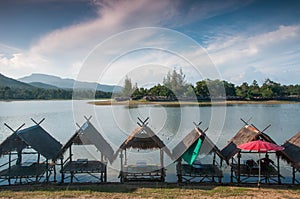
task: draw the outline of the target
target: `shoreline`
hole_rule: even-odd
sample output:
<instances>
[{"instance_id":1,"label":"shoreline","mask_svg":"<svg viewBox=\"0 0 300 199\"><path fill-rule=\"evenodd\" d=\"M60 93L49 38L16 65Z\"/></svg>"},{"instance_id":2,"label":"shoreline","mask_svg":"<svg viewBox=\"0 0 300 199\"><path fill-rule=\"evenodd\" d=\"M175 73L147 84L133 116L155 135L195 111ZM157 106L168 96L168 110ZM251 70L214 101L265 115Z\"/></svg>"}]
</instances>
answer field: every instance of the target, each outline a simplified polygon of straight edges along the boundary
<instances>
[{"instance_id":1,"label":"shoreline","mask_svg":"<svg viewBox=\"0 0 300 199\"><path fill-rule=\"evenodd\" d=\"M207 106L218 105L222 106L233 105L257 104L275 105L276 104L300 104L300 102L294 101L281 101L277 100L261 101L236 101L232 100L222 101L218 101L210 102L212 101L203 102L183 101L179 102L171 101L148 101L140 100L120 101L108 100L104 101L100 101L94 100L96 101L91 101L87 103L98 106L119 105L137 106L140 105L150 105L171 106Z\"/></svg>"}]
</instances>

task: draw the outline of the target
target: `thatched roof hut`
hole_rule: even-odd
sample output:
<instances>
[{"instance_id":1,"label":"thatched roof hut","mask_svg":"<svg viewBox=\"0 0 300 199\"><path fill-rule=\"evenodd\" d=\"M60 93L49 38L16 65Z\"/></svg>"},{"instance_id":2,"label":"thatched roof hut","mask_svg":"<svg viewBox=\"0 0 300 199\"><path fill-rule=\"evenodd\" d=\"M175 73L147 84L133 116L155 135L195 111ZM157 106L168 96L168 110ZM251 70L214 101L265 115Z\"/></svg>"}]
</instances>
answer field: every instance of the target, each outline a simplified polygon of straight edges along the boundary
<instances>
[{"instance_id":1,"label":"thatched roof hut","mask_svg":"<svg viewBox=\"0 0 300 199\"><path fill-rule=\"evenodd\" d=\"M188 135L185 136L183 140L176 145L172 151L172 158L176 160L182 156L199 138L203 140L201 149L200 150L200 154L207 154L213 152L215 152L220 158L225 159L225 158L219 149L205 133L199 127L195 127Z\"/></svg>"},{"instance_id":2,"label":"thatched roof hut","mask_svg":"<svg viewBox=\"0 0 300 199\"><path fill-rule=\"evenodd\" d=\"M148 126L144 125L136 128L132 133L121 145L119 149L116 154L121 150L129 149L130 148L147 150L148 149L162 149L168 156L172 157L172 155L170 151L160 138L148 127Z\"/></svg>"},{"instance_id":3,"label":"thatched roof hut","mask_svg":"<svg viewBox=\"0 0 300 199\"><path fill-rule=\"evenodd\" d=\"M282 158L286 160L289 163L295 168L300 171L300 132L299 132L283 144L283 147L286 148L282 151L281 152Z\"/></svg>"},{"instance_id":4,"label":"thatched roof hut","mask_svg":"<svg viewBox=\"0 0 300 199\"><path fill-rule=\"evenodd\" d=\"M231 158L241 150L237 148L238 145L252 141L258 140L259 139L276 144L268 135L258 130L255 126L251 125L246 125L239 130L239 131L228 143L221 151L225 159L224 160L228 163Z\"/></svg>"},{"instance_id":5,"label":"thatched roof hut","mask_svg":"<svg viewBox=\"0 0 300 199\"><path fill-rule=\"evenodd\" d=\"M160 138L147 126L147 122L148 118L144 121L138 118L142 124L138 123L139 127L137 127L121 145L114 155L115 159L119 153L121 153L120 157L121 159L121 163L120 178L121 182L132 181L151 181L155 180L163 182L165 180L164 157L164 152L170 157L172 158L172 155L170 151ZM160 165L149 165L143 162L143 166L141 168L139 164L133 165L127 165L127 149L131 149L129 148L145 150L154 149L158 149L160 157Z\"/></svg>"},{"instance_id":6,"label":"thatched roof hut","mask_svg":"<svg viewBox=\"0 0 300 199\"><path fill-rule=\"evenodd\" d=\"M0 145L0 156L6 155L10 152L15 151L19 152L21 151L28 146L17 134L15 131L14 133L5 139Z\"/></svg>"},{"instance_id":7,"label":"thatched roof hut","mask_svg":"<svg viewBox=\"0 0 300 199\"><path fill-rule=\"evenodd\" d=\"M183 182L184 179L187 182L191 182L191 180L198 178L201 182L204 180L208 180L215 183L215 177L219 179L220 183L223 176L222 172L216 164L216 155L218 155L221 160L225 158L219 149L205 133L205 131L202 131L197 125L189 134L184 137L182 141L178 143L172 151L173 159L177 160L177 167L176 165L177 172L178 182ZM195 163L196 158L200 154L209 154L213 152L213 159L211 164ZM182 164L182 158L186 163Z\"/></svg>"},{"instance_id":8,"label":"thatched roof hut","mask_svg":"<svg viewBox=\"0 0 300 199\"><path fill-rule=\"evenodd\" d=\"M101 153L103 155L111 162L113 161L114 153L114 151L111 146L93 125L89 120L87 120L78 131L76 131L72 137L68 140L61 150L61 154L64 154L68 148L70 148L72 144L79 145L94 145Z\"/></svg>"}]
</instances>

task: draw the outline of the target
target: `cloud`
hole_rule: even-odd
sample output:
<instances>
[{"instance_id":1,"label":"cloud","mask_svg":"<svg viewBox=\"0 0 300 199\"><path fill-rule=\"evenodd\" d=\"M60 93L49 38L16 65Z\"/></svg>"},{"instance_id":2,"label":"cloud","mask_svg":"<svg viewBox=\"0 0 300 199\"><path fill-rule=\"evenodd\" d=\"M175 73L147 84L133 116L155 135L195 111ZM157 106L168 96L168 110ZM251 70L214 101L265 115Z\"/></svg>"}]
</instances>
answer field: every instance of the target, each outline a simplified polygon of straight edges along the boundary
<instances>
[{"instance_id":1,"label":"cloud","mask_svg":"<svg viewBox=\"0 0 300 199\"><path fill-rule=\"evenodd\" d=\"M284 80L280 76L281 72L286 69L293 70L300 65L300 51L298 50L300 47L300 25L295 25L293 26L280 26L275 30L257 35L253 36L248 36L238 35L231 37L222 37L213 42L206 48L213 61L220 69L224 78L232 81L235 83L241 83L246 77L245 71L251 66L257 69L253 71L260 71L259 76L263 74L268 74L268 77ZM296 80L289 80L294 82Z\"/></svg>"},{"instance_id":2,"label":"cloud","mask_svg":"<svg viewBox=\"0 0 300 199\"><path fill-rule=\"evenodd\" d=\"M133 1L93 1L93 5L98 12L98 16L94 19L55 30L42 36L28 49L20 49L0 44L0 72L13 77L19 77L35 72L53 74L65 77L75 78L80 70L82 65L89 54L98 44L103 43L112 36L129 29L153 26L170 27L179 27L233 11L250 3L252 1L243 2L232 0L225 3L218 3L214 1L196 1L188 4L182 1L155 1L137 0ZM195 70L188 67L189 63L160 52L145 54L131 59L125 59L115 65L116 69L113 76L109 75L104 78L105 83L114 83L119 81L128 70L128 66L148 64L159 64L171 67L181 67L192 83L200 78L210 78L219 77L221 72L223 78L238 84L244 81L252 81L251 77L264 78L267 73L269 78L284 82L290 83L298 82L297 78L300 74L299 68L300 52L300 25L280 26L270 31L251 36L247 33L237 33L233 36L221 35L209 41L206 49L217 68L208 59L202 60L207 55L201 51L190 49L180 49L181 44L179 45L166 35L159 36L152 32L144 32L133 37L122 38L99 53L109 59L123 49L130 48L131 44L136 43L147 46L162 46L168 49L174 48L188 59L199 63L200 73L196 75ZM154 72L150 67L149 72L154 74L150 79L157 81L166 71ZM142 74L136 69L140 75L134 75L138 82L143 84L142 79L147 78L147 74ZM155 34L156 40L150 37ZM291 79L283 75L291 75ZM106 62L98 62L99 65Z\"/></svg>"},{"instance_id":3,"label":"cloud","mask_svg":"<svg viewBox=\"0 0 300 199\"><path fill-rule=\"evenodd\" d=\"M27 75L33 72L37 72L55 74L64 77L75 77L79 70L81 64L92 49L97 45L114 34L134 28L138 28L150 26L175 27L191 23L233 10L246 4L235 0L220 4L215 1L196 1L192 3L186 3L183 1L175 1L167 0L161 1L157 0L149 1L145 0L123 1L100 1L94 0L92 4L98 12L98 16L94 19L76 24L56 30L42 36L28 49L13 51L7 51L11 55L0 53L0 70L5 74L16 77ZM119 43L115 43L115 48L121 45L130 45L130 42L135 42L147 37L147 35L141 35L136 38L127 38Z\"/></svg>"}]
</instances>

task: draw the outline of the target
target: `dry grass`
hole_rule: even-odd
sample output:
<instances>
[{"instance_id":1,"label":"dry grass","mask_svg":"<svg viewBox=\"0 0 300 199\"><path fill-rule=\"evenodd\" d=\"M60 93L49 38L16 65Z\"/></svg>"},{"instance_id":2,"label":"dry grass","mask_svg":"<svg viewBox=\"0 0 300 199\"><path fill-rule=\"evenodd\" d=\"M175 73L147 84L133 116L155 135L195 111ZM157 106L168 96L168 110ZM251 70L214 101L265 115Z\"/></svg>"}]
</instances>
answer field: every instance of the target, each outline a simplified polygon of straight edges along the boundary
<instances>
[{"instance_id":1,"label":"dry grass","mask_svg":"<svg viewBox=\"0 0 300 199\"><path fill-rule=\"evenodd\" d=\"M271 185L260 189L253 187L218 186L210 185L190 185L181 186L174 184L173 185L159 184L143 185L139 184L132 185L120 184L116 185L110 184L106 184L102 185L73 185L69 186L65 185L51 185L43 186L39 185L29 186L9 187L1 188L0 198L76 198L88 198L92 199L97 198L108 198L112 199L116 198L120 198L124 199L129 198L158 198L156 199L165 198L205 198L209 199L216 198L273 198L271 199L280 198L299 198L300 192L300 187L298 186L291 187L283 186Z\"/></svg>"}]
</instances>

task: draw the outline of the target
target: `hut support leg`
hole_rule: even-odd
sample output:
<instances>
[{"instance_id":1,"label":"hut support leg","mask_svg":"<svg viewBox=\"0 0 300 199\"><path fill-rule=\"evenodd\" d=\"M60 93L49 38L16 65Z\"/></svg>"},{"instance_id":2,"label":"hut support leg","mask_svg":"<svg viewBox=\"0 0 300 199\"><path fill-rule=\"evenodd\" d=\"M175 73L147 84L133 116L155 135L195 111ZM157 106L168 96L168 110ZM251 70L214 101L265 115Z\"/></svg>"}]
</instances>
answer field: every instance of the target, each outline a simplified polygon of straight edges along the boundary
<instances>
[{"instance_id":1,"label":"hut support leg","mask_svg":"<svg viewBox=\"0 0 300 199\"><path fill-rule=\"evenodd\" d=\"M61 158L61 172L60 170L61 174L61 183L64 183L64 177L63 164L63 158Z\"/></svg>"},{"instance_id":2,"label":"hut support leg","mask_svg":"<svg viewBox=\"0 0 300 199\"><path fill-rule=\"evenodd\" d=\"M237 180L239 184L240 182L240 172L241 174L240 170L241 172L240 164L241 156L241 152L239 151L237 156L238 158L238 180Z\"/></svg>"},{"instance_id":3,"label":"hut support leg","mask_svg":"<svg viewBox=\"0 0 300 199\"><path fill-rule=\"evenodd\" d=\"M38 165L36 171L36 183L37 183L39 179L38 180L39 175L38 177L38 171L40 160L40 153L38 153L37 164Z\"/></svg>"},{"instance_id":4,"label":"hut support leg","mask_svg":"<svg viewBox=\"0 0 300 199\"><path fill-rule=\"evenodd\" d=\"M9 173L8 182L10 186L11 184L11 180L10 176L11 168L11 151L9 154Z\"/></svg>"},{"instance_id":5,"label":"hut support leg","mask_svg":"<svg viewBox=\"0 0 300 199\"><path fill-rule=\"evenodd\" d=\"M295 167L292 167L292 183L294 186L295 182L295 174L296 172Z\"/></svg>"},{"instance_id":6,"label":"hut support leg","mask_svg":"<svg viewBox=\"0 0 300 199\"><path fill-rule=\"evenodd\" d=\"M278 177L278 184L281 184L280 169L280 164L279 159L280 161L279 156L280 155L276 154L277 158L277 163Z\"/></svg>"},{"instance_id":7,"label":"hut support leg","mask_svg":"<svg viewBox=\"0 0 300 199\"><path fill-rule=\"evenodd\" d=\"M46 181L48 184L49 180L49 162L47 158L46 163L46 168L47 166L46 173Z\"/></svg>"},{"instance_id":8,"label":"hut support leg","mask_svg":"<svg viewBox=\"0 0 300 199\"><path fill-rule=\"evenodd\" d=\"M120 174L120 182L123 183L124 183L123 167L123 149L120 154L121 169Z\"/></svg>"},{"instance_id":9,"label":"hut support leg","mask_svg":"<svg viewBox=\"0 0 300 199\"><path fill-rule=\"evenodd\" d=\"M214 153L213 158L213 167L215 168L216 157L216 153ZM212 177L212 182L215 182L214 173Z\"/></svg>"},{"instance_id":10,"label":"hut support leg","mask_svg":"<svg viewBox=\"0 0 300 199\"><path fill-rule=\"evenodd\" d=\"M69 156L70 158L69 157L71 163L72 161L72 148L70 145L69 150ZM70 176L71 174L71 180L70 178L72 184L73 182L74 174L75 173L71 171Z\"/></svg>"},{"instance_id":11,"label":"hut support leg","mask_svg":"<svg viewBox=\"0 0 300 199\"><path fill-rule=\"evenodd\" d=\"M54 162L53 170L54 174L54 182L56 182L56 174L57 176L56 171L56 162Z\"/></svg>"},{"instance_id":12,"label":"hut support leg","mask_svg":"<svg viewBox=\"0 0 300 199\"><path fill-rule=\"evenodd\" d=\"M180 157L177 162L177 169L178 183L182 183L182 161L181 157Z\"/></svg>"},{"instance_id":13,"label":"hut support leg","mask_svg":"<svg viewBox=\"0 0 300 199\"><path fill-rule=\"evenodd\" d=\"M232 184L233 182L233 169L231 165L231 172L230 181ZM233 164L233 157L231 160L231 164L232 166Z\"/></svg>"},{"instance_id":14,"label":"hut support leg","mask_svg":"<svg viewBox=\"0 0 300 199\"><path fill-rule=\"evenodd\" d=\"M104 182L107 182L107 165L105 165L104 168Z\"/></svg>"},{"instance_id":15,"label":"hut support leg","mask_svg":"<svg viewBox=\"0 0 300 199\"><path fill-rule=\"evenodd\" d=\"M160 157L161 171L161 182L164 182L165 181L164 166L164 153L162 149L160 149Z\"/></svg>"}]
</instances>

